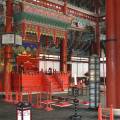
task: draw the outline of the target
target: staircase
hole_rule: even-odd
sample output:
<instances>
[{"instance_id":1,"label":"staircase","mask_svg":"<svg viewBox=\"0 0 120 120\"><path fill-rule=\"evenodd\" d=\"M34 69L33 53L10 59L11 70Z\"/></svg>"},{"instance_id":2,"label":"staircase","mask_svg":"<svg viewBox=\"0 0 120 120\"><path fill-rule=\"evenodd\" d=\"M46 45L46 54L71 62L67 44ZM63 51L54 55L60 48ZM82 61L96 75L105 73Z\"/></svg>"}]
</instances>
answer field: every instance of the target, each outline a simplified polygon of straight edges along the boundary
<instances>
[{"instance_id":1,"label":"staircase","mask_svg":"<svg viewBox=\"0 0 120 120\"><path fill-rule=\"evenodd\" d=\"M51 82L48 76L49 75L47 75L43 73L43 84L42 88L43 92L51 92Z\"/></svg>"},{"instance_id":2,"label":"staircase","mask_svg":"<svg viewBox=\"0 0 120 120\"><path fill-rule=\"evenodd\" d=\"M52 90L53 92L57 92L64 91L63 88L62 84L56 76L57 75L53 75L52 78Z\"/></svg>"},{"instance_id":3,"label":"staircase","mask_svg":"<svg viewBox=\"0 0 120 120\"><path fill-rule=\"evenodd\" d=\"M63 92L64 90L64 82L60 76L60 74L54 74L54 77L61 88Z\"/></svg>"},{"instance_id":4,"label":"staircase","mask_svg":"<svg viewBox=\"0 0 120 120\"><path fill-rule=\"evenodd\" d=\"M56 75L47 75L43 73L43 83L44 87L43 85L43 91L48 92L57 92L64 91L63 88L62 82L60 80Z\"/></svg>"}]
</instances>

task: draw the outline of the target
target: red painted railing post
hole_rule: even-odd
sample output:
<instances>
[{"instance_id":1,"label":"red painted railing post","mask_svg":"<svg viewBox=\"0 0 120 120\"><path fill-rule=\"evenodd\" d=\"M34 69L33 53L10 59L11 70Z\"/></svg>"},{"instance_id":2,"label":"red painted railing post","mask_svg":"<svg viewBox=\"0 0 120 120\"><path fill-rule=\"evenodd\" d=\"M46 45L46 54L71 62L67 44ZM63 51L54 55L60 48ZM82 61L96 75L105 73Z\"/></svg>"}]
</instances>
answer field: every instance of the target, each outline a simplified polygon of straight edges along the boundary
<instances>
[{"instance_id":1,"label":"red painted railing post","mask_svg":"<svg viewBox=\"0 0 120 120\"><path fill-rule=\"evenodd\" d=\"M110 120L114 120L113 107L111 104L110 111Z\"/></svg>"},{"instance_id":2,"label":"red painted railing post","mask_svg":"<svg viewBox=\"0 0 120 120\"><path fill-rule=\"evenodd\" d=\"M98 120L102 120L102 111L101 104L99 104L98 111Z\"/></svg>"}]
</instances>

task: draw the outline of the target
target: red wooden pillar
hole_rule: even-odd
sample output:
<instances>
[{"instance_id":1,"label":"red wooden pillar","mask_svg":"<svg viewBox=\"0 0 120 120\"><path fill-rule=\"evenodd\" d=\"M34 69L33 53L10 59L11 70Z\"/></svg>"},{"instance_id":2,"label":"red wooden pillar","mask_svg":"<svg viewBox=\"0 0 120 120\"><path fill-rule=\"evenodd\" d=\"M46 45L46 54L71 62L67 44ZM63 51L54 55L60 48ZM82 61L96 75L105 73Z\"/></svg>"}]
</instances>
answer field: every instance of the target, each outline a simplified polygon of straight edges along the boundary
<instances>
[{"instance_id":1,"label":"red wooden pillar","mask_svg":"<svg viewBox=\"0 0 120 120\"><path fill-rule=\"evenodd\" d=\"M106 0L106 23L107 27L106 30L107 34L106 47L106 66L107 64L106 69L107 69L106 74L106 103L107 107L111 107L110 106L112 103L113 107L116 107L116 77L117 67L118 67L116 63L116 40L115 25L115 7L116 7L114 3L115 3L115 0Z\"/></svg>"},{"instance_id":2,"label":"red wooden pillar","mask_svg":"<svg viewBox=\"0 0 120 120\"><path fill-rule=\"evenodd\" d=\"M10 60L12 56L12 47L8 45L6 45L4 49L4 91L6 92L10 92L11 90L11 65Z\"/></svg>"},{"instance_id":3,"label":"red wooden pillar","mask_svg":"<svg viewBox=\"0 0 120 120\"><path fill-rule=\"evenodd\" d=\"M116 80L116 105L117 103L116 108L119 108L120 110L120 11L119 13L120 9L120 0L113 0L114 2L114 4L113 4L115 7L115 13L114 11L116 21L114 22L116 27L115 30L116 28L115 34L116 32L116 39L115 37L116 42L115 40L116 44L116 50L117 48L115 55L117 57L117 61L116 70L117 68L116 78L117 82Z\"/></svg>"},{"instance_id":4,"label":"red wooden pillar","mask_svg":"<svg viewBox=\"0 0 120 120\"><path fill-rule=\"evenodd\" d=\"M12 19L13 13L13 4L12 0L7 0L6 3L6 25L5 29L6 33L8 33L12 32L12 28L13 24L12 26L13 22L13 17Z\"/></svg>"},{"instance_id":5,"label":"red wooden pillar","mask_svg":"<svg viewBox=\"0 0 120 120\"><path fill-rule=\"evenodd\" d=\"M65 32L64 37L64 38L61 42L60 55L60 71L61 71L65 73L67 72L67 32Z\"/></svg>"},{"instance_id":6,"label":"red wooden pillar","mask_svg":"<svg viewBox=\"0 0 120 120\"><path fill-rule=\"evenodd\" d=\"M37 51L38 49L37 54L38 52L38 56L39 58L40 50L40 40L41 34L41 30L40 26L36 26L37 36L38 47Z\"/></svg>"},{"instance_id":7,"label":"red wooden pillar","mask_svg":"<svg viewBox=\"0 0 120 120\"><path fill-rule=\"evenodd\" d=\"M38 71L39 69L40 65L39 67L40 63L39 65L40 60L39 62L40 50L40 42L41 34L41 30L40 26L38 26L36 27L37 31L37 35L38 47L36 53L37 58L38 56L38 65L37 63L38 67Z\"/></svg>"},{"instance_id":8,"label":"red wooden pillar","mask_svg":"<svg viewBox=\"0 0 120 120\"><path fill-rule=\"evenodd\" d=\"M4 91L6 92L10 92L11 90L11 70L10 72L11 67L10 69L11 65L10 60L12 56L12 47L9 45L5 45L4 52L4 57L5 55L4 60ZM12 26L13 22L13 1L11 0L7 0L6 3L6 23L5 32L7 33L11 33L12 31L13 24Z\"/></svg>"}]
</instances>

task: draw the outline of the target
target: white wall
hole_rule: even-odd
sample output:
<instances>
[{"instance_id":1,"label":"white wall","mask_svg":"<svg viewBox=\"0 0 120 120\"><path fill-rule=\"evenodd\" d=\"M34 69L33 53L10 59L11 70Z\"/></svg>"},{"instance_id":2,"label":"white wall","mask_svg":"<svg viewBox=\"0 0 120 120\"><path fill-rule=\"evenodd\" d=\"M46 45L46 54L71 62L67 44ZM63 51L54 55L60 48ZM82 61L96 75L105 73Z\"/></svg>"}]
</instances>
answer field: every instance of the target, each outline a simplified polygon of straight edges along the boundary
<instances>
[{"instance_id":1,"label":"white wall","mask_svg":"<svg viewBox=\"0 0 120 120\"><path fill-rule=\"evenodd\" d=\"M39 64L39 70L43 69L43 71L47 71L49 68L56 69L56 71L59 71L60 66L59 68L60 64L59 66L59 61L40 61Z\"/></svg>"},{"instance_id":2,"label":"white wall","mask_svg":"<svg viewBox=\"0 0 120 120\"><path fill-rule=\"evenodd\" d=\"M84 63L80 62L82 63L78 62L73 62L72 65L72 75L73 77L75 73L77 77L83 77L86 72L88 72L88 63Z\"/></svg>"},{"instance_id":3,"label":"white wall","mask_svg":"<svg viewBox=\"0 0 120 120\"><path fill-rule=\"evenodd\" d=\"M86 72L87 74L88 70L88 63L82 62L72 62L72 75L73 77L75 73L77 77L83 77ZM47 71L49 68L56 69L56 71L59 71L60 68L59 61L40 61L39 64L39 70L44 69L42 70ZM106 76L106 64L101 63L100 66L100 76L102 77Z\"/></svg>"},{"instance_id":4,"label":"white wall","mask_svg":"<svg viewBox=\"0 0 120 120\"><path fill-rule=\"evenodd\" d=\"M106 77L106 63L101 63L100 66L100 76L102 77Z\"/></svg>"}]
</instances>

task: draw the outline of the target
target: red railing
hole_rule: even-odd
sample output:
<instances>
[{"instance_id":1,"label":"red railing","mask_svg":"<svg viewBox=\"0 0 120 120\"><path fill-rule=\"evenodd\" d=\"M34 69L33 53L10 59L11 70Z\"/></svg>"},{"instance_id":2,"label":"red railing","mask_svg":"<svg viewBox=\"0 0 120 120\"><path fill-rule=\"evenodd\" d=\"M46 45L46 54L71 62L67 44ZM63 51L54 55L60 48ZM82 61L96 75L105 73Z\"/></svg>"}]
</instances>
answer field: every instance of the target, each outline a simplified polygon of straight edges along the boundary
<instances>
[{"instance_id":1,"label":"red railing","mask_svg":"<svg viewBox=\"0 0 120 120\"><path fill-rule=\"evenodd\" d=\"M46 92L51 92L52 90L52 83L47 77L47 75L44 75L46 74L42 72L43 78L44 79L46 84L47 84L46 88Z\"/></svg>"},{"instance_id":2,"label":"red railing","mask_svg":"<svg viewBox=\"0 0 120 120\"><path fill-rule=\"evenodd\" d=\"M71 15L83 18L87 19L91 21L95 21L94 22L96 21L96 17L83 12L75 10L71 8L68 8L68 14L72 14Z\"/></svg>"},{"instance_id":3,"label":"red railing","mask_svg":"<svg viewBox=\"0 0 120 120\"><path fill-rule=\"evenodd\" d=\"M24 0L25 2L32 3L32 4L41 6L55 10L61 12L63 12L63 6L58 4L53 3L53 2L42 0L38 0L34 1L32 0Z\"/></svg>"}]
</instances>

